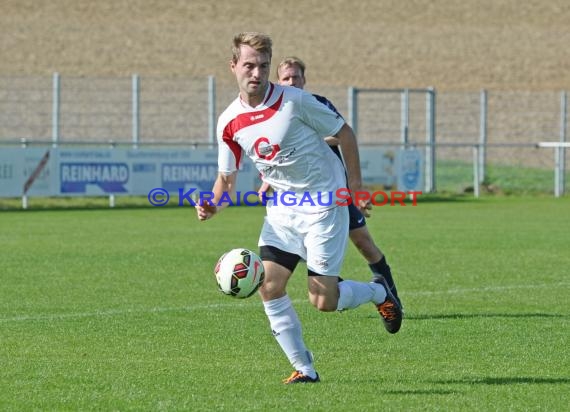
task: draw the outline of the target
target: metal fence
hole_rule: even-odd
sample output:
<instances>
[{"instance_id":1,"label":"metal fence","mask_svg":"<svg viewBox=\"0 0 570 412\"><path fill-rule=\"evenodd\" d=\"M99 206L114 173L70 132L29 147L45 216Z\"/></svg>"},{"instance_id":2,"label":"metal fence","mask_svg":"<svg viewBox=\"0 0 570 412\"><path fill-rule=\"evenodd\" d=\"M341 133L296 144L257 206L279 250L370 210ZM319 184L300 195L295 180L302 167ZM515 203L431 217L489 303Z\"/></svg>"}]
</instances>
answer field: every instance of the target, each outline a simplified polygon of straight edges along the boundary
<instances>
[{"instance_id":1,"label":"metal fence","mask_svg":"<svg viewBox=\"0 0 570 412\"><path fill-rule=\"evenodd\" d=\"M536 147L540 141L566 142L568 117L567 93L563 92L438 92L433 89L361 89L350 87L313 85L313 92L327 96L345 116L357 133L363 151L370 145L400 145L426 148L426 191L467 191L480 189L473 181L474 173L483 190L506 191L538 191L564 194L568 180L566 166L570 150ZM0 144L42 143L61 144L77 144L184 145L212 145L215 140L215 125L218 114L238 95L235 84L217 85L214 78L109 77L105 78L62 76L55 74L51 77L0 77Z\"/></svg>"}]
</instances>

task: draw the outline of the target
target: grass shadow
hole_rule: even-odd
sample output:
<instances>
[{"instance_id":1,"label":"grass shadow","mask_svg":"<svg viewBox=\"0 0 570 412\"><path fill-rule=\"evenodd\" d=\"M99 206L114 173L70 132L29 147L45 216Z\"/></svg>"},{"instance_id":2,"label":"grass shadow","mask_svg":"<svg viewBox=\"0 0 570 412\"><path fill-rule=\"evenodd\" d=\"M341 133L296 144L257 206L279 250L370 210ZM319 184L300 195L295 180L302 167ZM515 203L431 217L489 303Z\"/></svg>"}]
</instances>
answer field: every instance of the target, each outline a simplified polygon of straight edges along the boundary
<instances>
[{"instance_id":1,"label":"grass shadow","mask_svg":"<svg viewBox=\"0 0 570 412\"><path fill-rule=\"evenodd\" d=\"M524 376L519 377L466 377L457 379L439 380L431 381L434 383L444 385L454 384L485 385L502 385L525 384L566 384L570 383L570 377L554 378L550 377Z\"/></svg>"},{"instance_id":2,"label":"grass shadow","mask_svg":"<svg viewBox=\"0 0 570 412\"><path fill-rule=\"evenodd\" d=\"M393 390L381 391L385 394L404 395L452 395L457 394L461 391L453 390L431 389L419 389L415 390L412 389L408 390Z\"/></svg>"},{"instance_id":3,"label":"grass shadow","mask_svg":"<svg viewBox=\"0 0 570 412\"><path fill-rule=\"evenodd\" d=\"M405 315L405 319L410 320L423 320L446 319L462 319L485 318L519 318L523 319L530 318L563 318L568 316L559 314L545 313L470 313L458 313L454 314L443 314L421 315Z\"/></svg>"}]
</instances>

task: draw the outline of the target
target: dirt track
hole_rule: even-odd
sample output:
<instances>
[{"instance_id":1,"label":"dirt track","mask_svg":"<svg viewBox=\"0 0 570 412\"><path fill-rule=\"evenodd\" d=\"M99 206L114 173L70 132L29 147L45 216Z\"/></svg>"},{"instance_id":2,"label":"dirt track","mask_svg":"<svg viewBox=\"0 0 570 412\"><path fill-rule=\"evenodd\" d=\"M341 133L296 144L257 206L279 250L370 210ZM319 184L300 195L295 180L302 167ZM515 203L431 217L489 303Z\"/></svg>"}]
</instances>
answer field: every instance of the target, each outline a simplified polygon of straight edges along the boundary
<instances>
[{"instance_id":1,"label":"dirt track","mask_svg":"<svg viewBox=\"0 0 570 412\"><path fill-rule=\"evenodd\" d=\"M177 77L216 75L218 82L232 81L227 66L230 38L237 31L265 31L274 38L274 61L292 53L306 60L309 68L307 75L312 84L337 85L353 85L361 87L435 87L439 90L570 90L570 2L566 0L437 0L366 0L362 1L314 0L266 3L252 0L231 1L137 0L0 0L0 75L49 75L56 71L64 75L107 76L130 75Z\"/></svg>"}]
</instances>

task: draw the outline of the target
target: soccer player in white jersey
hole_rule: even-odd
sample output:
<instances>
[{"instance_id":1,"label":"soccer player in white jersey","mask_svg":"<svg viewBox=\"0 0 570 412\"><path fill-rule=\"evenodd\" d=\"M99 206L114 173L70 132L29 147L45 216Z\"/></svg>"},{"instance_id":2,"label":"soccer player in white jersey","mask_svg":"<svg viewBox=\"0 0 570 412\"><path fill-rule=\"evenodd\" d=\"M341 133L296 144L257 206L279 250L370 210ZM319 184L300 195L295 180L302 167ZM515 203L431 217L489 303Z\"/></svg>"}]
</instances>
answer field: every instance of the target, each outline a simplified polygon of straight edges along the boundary
<instances>
[{"instance_id":1,"label":"soccer player in white jersey","mask_svg":"<svg viewBox=\"0 0 570 412\"><path fill-rule=\"evenodd\" d=\"M339 206L347 201L337 194L347 190L345 172L342 162L327 146L323 138L331 135L338 139L343 152L349 189L354 194L362 191L358 149L355 136L341 117L301 89L277 85L269 82L272 42L269 36L259 33L246 32L234 36L230 67L237 80L239 95L219 117L217 130L218 148L218 175L212 190L214 195L211 201L205 200L196 206L198 219L203 221L212 217L229 204L219 200L235 193L236 175L244 153L254 162L264 181L274 188L275 192L267 204L267 213L259 239L260 255L264 262L265 280L259 291L274 336L295 370L283 383L311 383L320 381L312 357L303 340L301 324L286 291L287 283L297 264L301 259L307 262L309 300L318 310L327 312L355 308L368 302L384 309L379 311L387 331L394 334L400 329L402 318L401 307L383 279L369 283L346 280L338 281L347 243L349 219L347 207ZM358 207L365 208L366 202L361 201Z\"/></svg>"},{"instance_id":2,"label":"soccer player in white jersey","mask_svg":"<svg viewBox=\"0 0 570 412\"><path fill-rule=\"evenodd\" d=\"M374 279L380 276L384 278L389 286L393 294L398 300L401 306L401 303L391 271L384 254L376 244L366 226L366 221L365 216L369 216L366 211L362 212L352 203L348 206L349 216L349 237L357 249L366 260L373 275ZM295 56L291 56L283 59L279 64L276 71L278 82L280 84L304 89L306 82L305 72L306 66L302 60ZM325 140L329 145L330 149L340 158L342 158L338 145L338 139L331 137L326 137ZM317 100L326 105L334 111L338 113L332 102L322 96L313 94ZM263 183L259 190L260 196L268 190L270 185Z\"/></svg>"}]
</instances>

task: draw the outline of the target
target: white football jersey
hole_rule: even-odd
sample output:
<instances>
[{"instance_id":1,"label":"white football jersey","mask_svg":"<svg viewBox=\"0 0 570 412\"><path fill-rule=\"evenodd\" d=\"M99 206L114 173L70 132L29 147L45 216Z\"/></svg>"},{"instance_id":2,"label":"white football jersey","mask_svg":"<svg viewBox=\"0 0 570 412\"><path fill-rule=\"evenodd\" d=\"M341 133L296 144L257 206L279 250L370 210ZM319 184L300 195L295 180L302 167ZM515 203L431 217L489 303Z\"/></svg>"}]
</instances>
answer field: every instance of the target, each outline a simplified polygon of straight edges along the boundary
<instances>
[{"instance_id":1,"label":"white football jersey","mask_svg":"<svg viewBox=\"0 0 570 412\"><path fill-rule=\"evenodd\" d=\"M253 109L237 97L221 115L218 120L217 131L219 172L229 174L238 170L244 153L253 161L263 180L271 185L276 192L277 201L281 200L281 195L286 194L289 199L296 198L297 202L288 201L287 206L308 213L315 213L336 206L337 190L346 188L346 180L344 168L341 161L329 148L323 138L337 133L345 123L342 117L320 102L311 94L300 89L270 83L263 103Z\"/></svg>"}]
</instances>

